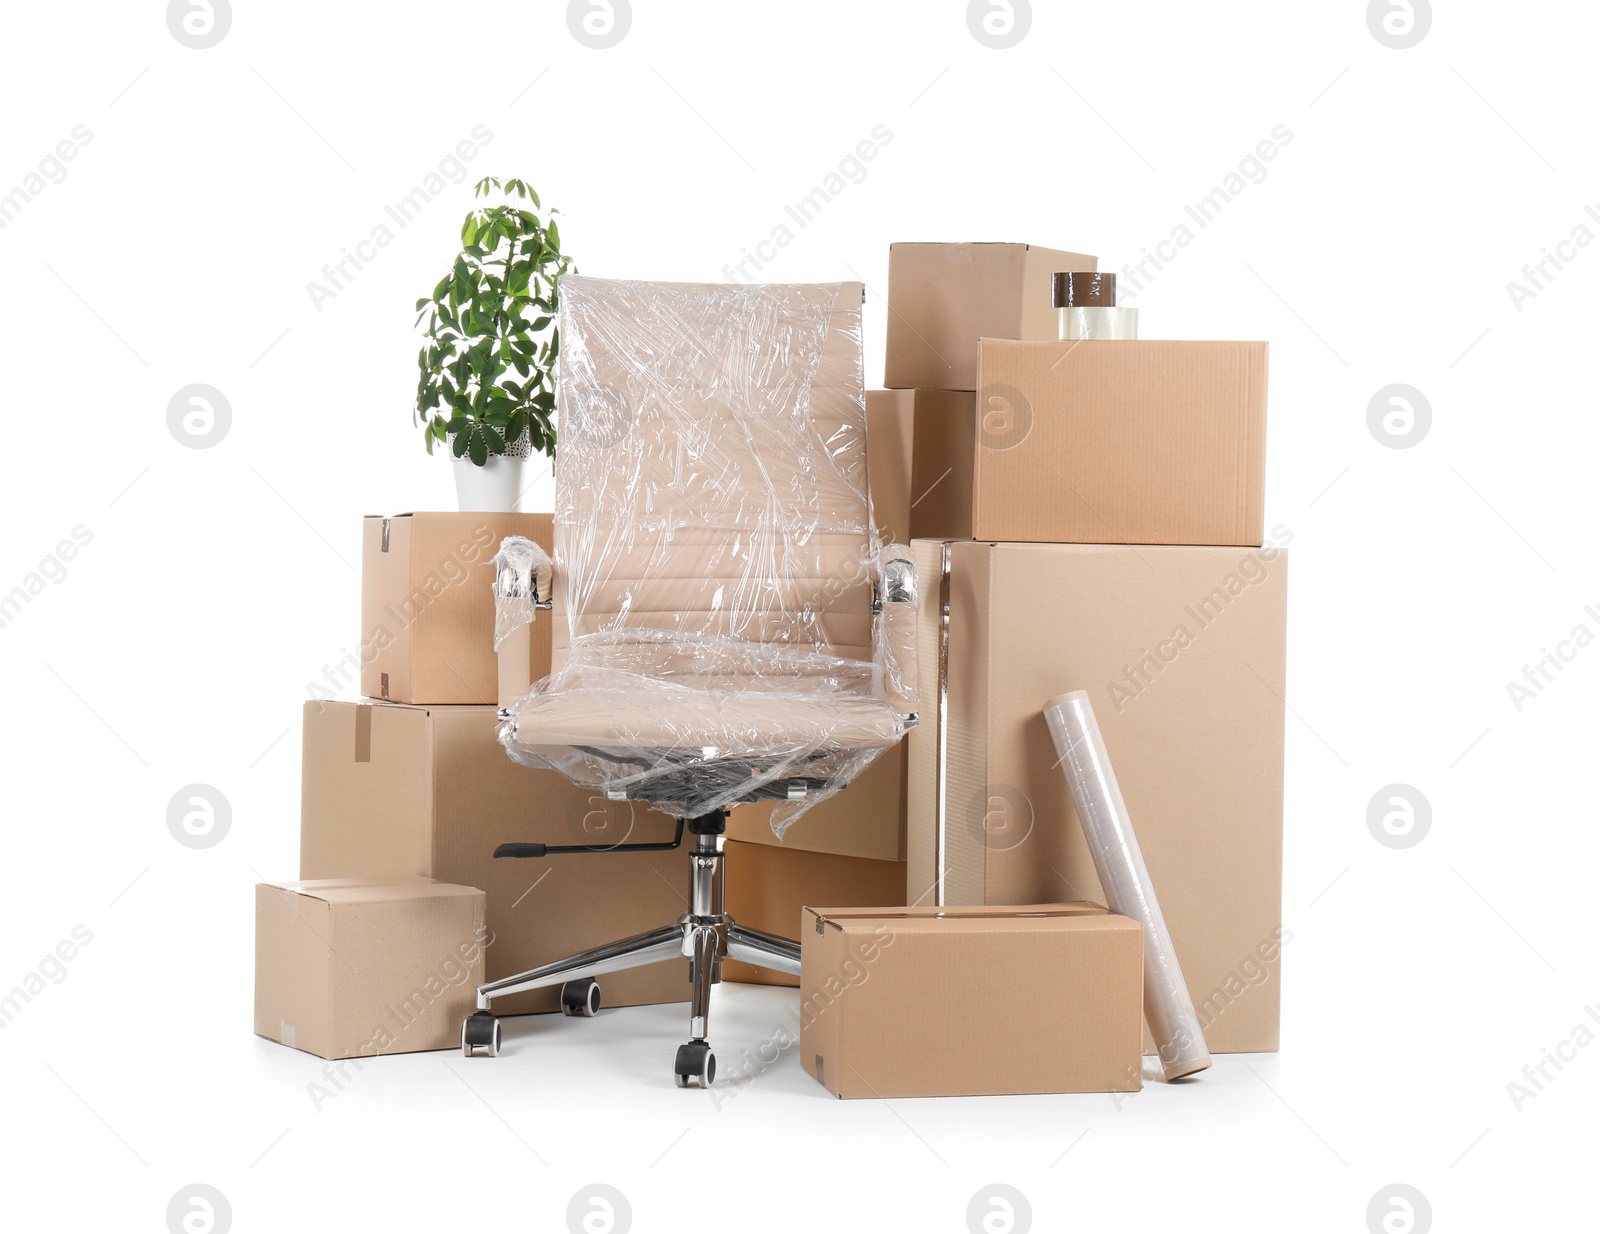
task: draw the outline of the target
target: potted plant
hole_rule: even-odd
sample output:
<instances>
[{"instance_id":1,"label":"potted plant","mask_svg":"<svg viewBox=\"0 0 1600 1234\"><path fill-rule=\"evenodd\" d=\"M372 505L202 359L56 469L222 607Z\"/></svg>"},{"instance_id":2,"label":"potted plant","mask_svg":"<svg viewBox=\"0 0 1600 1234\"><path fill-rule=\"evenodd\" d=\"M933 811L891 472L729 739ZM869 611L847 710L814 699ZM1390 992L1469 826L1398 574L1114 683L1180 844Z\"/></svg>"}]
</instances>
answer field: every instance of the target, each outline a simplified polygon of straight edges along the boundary
<instances>
[{"instance_id":1,"label":"potted plant","mask_svg":"<svg viewBox=\"0 0 1600 1234\"><path fill-rule=\"evenodd\" d=\"M413 421L422 426L430 456L437 445L446 444L453 459L459 507L463 510L512 511L521 490L522 461L536 449L554 458L555 369L559 348L555 319L559 278L573 266L562 252L554 209L547 221L539 216L539 196L523 180L489 178L475 185L475 198L503 192L506 202L474 209L465 218L461 229L462 251L430 296L417 300L418 324L426 323Z\"/></svg>"}]
</instances>

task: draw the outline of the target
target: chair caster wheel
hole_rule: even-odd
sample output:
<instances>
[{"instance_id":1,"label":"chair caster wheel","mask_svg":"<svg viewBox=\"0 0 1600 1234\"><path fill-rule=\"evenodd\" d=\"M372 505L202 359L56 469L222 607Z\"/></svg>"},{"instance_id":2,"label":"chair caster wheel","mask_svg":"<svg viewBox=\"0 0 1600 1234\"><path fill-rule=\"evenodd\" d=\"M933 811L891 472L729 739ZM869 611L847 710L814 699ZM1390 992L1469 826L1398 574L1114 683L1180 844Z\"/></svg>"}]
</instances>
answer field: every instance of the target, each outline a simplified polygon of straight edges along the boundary
<instances>
[{"instance_id":1,"label":"chair caster wheel","mask_svg":"<svg viewBox=\"0 0 1600 1234\"><path fill-rule=\"evenodd\" d=\"M700 1087L708 1089L715 1080L716 1070L715 1054L704 1040L688 1042L678 1048L674 1068L676 1085L681 1088L688 1087L692 1081L697 1081Z\"/></svg>"},{"instance_id":2,"label":"chair caster wheel","mask_svg":"<svg viewBox=\"0 0 1600 1234\"><path fill-rule=\"evenodd\" d=\"M479 1054L493 1057L498 1055L501 1044L501 1028L499 1019L487 1011L479 1010L464 1021L462 1032L462 1051L464 1056L469 1057Z\"/></svg>"},{"instance_id":3,"label":"chair caster wheel","mask_svg":"<svg viewBox=\"0 0 1600 1234\"><path fill-rule=\"evenodd\" d=\"M567 982L562 985L560 993L561 1009L564 1015L573 1016L594 1017L601 1008L601 993L598 981L592 977Z\"/></svg>"}]
</instances>

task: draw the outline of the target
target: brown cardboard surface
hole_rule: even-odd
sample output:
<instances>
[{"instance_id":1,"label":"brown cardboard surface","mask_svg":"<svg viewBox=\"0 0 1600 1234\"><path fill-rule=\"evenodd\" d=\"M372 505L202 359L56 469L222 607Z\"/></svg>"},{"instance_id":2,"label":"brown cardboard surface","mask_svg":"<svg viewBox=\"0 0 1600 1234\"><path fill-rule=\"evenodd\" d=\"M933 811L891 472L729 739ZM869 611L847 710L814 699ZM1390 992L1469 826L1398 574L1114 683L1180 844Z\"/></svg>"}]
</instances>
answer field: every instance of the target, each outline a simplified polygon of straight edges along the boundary
<instances>
[{"instance_id":1,"label":"brown cardboard surface","mask_svg":"<svg viewBox=\"0 0 1600 1234\"><path fill-rule=\"evenodd\" d=\"M726 911L740 924L790 939L799 939L803 906L823 902L839 905L885 905L904 898L906 873L904 862L872 860L730 841L725 844L724 893ZM723 980L743 983L797 986L799 978L729 960L721 965Z\"/></svg>"},{"instance_id":2,"label":"brown cardboard surface","mask_svg":"<svg viewBox=\"0 0 1600 1234\"><path fill-rule=\"evenodd\" d=\"M486 934L484 893L474 888L416 879L388 880L333 879L256 885L255 1033L331 1060L459 1047L462 1020L475 1008L475 988L483 979Z\"/></svg>"},{"instance_id":3,"label":"brown cardboard surface","mask_svg":"<svg viewBox=\"0 0 1600 1234\"><path fill-rule=\"evenodd\" d=\"M1259 342L1120 341L1021 342L986 339L979 342L977 404L923 398L916 407L914 536L1040 542L1262 545L1265 476L1267 344Z\"/></svg>"},{"instance_id":4,"label":"brown cardboard surface","mask_svg":"<svg viewBox=\"0 0 1600 1234\"><path fill-rule=\"evenodd\" d=\"M1278 1049L1281 892L1286 550L1269 548L952 543L948 578L939 576L943 545L915 542L926 619L949 596L943 727L923 725L912 732L908 794L908 886L914 898L933 885L923 903L1010 904L1103 898L1043 716L1044 701L1068 690L1085 689L1091 698L1209 1046L1216 1053ZM935 711L938 665L924 673L924 716Z\"/></svg>"},{"instance_id":5,"label":"brown cardboard surface","mask_svg":"<svg viewBox=\"0 0 1600 1234\"><path fill-rule=\"evenodd\" d=\"M731 811L727 829L728 838L746 843L895 862L905 860L905 835L906 747L904 742L882 753L842 791L812 807L788 828L780 841L769 826L774 803L763 802L737 806Z\"/></svg>"},{"instance_id":6,"label":"brown cardboard surface","mask_svg":"<svg viewBox=\"0 0 1600 1234\"><path fill-rule=\"evenodd\" d=\"M976 390L976 346L978 338L1053 339L1057 334L1057 313L1052 304L1051 275L1062 270L1096 270L1096 257L1016 243L894 243L890 247L885 386L899 389Z\"/></svg>"},{"instance_id":7,"label":"brown cardboard surface","mask_svg":"<svg viewBox=\"0 0 1600 1234\"><path fill-rule=\"evenodd\" d=\"M492 859L499 843L600 844L671 840L675 820L642 805L594 797L554 771L526 768L509 760L496 738L495 708L487 706L422 706L373 702L307 702L303 719L301 874L302 878L427 876L479 888L487 894L487 920L492 939L485 956L486 979L495 980L563 956L669 924L682 914L688 873L685 852L556 855L540 860ZM607 1007L673 1001L688 997L687 965L666 962L603 977L603 998ZM496 1001L496 1012L556 1011L558 992L551 988Z\"/></svg>"},{"instance_id":8,"label":"brown cardboard surface","mask_svg":"<svg viewBox=\"0 0 1600 1234\"><path fill-rule=\"evenodd\" d=\"M888 909L808 907L802 937L800 1059L808 1071L836 1096L873 1098L1067 1092L1136 1091L1141 1085L1143 937L1139 924L1094 905L1084 903L1017 907Z\"/></svg>"},{"instance_id":9,"label":"brown cardboard surface","mask_svg":"<svg viewBox=\"0 0 1600 1234\"><path fill-rule=\"evenodd\" d=\"M902 392L913 404L914 432L912 478L911 536L916 537L963 538L971 524L976 442L974 411L976 394L969 391L918 390Z\"/></svg>"},{"instance_id":10,"label":"brown cardboard surface","mask_svg":"<svg viewBox=\"0 0 1600 1234\"><path fill-rule=\"evenodd\" d=\"M390 701L431 704L494 704L497 699L497 665L493 642L492 560L503 537L522 534L550 549L552 516L547 513L412 513L391 517L367 516L363 526L363 546L360 690L366 696ZM534 681L549 673L551 625L542 619L528 627Z\"/></svg>"},{"instance_id":11,"label":"brown cardboard surface","mask_svg":"<svg viewBox=\"0 0 1600 1234\"><path fill-rule=\"evenodd\" d=\"M949 578L947 562L954 545L942 541L914 538L911 547L919 582L918 651L921 697L918 726L905 741L907 769L906 806L907 903L920 905L939 904L944 900L937 873L941 866L939 843L944 830L942 769L945 749L948 654L947 597Z\"/></svg>"},{"instance_id":12,"label":"brown cardboard surface","mask_svg":"<svg viewBox=\"0 0 1600 1234\"><path fill-rule=\"evenodd\" d=\"M875 522L884 544L908 543L911 536L910 511L912 499L913 435L914 402L910 391L888 390L868 390L866 395L868 481Z\"/></svg>"}]
</instances>

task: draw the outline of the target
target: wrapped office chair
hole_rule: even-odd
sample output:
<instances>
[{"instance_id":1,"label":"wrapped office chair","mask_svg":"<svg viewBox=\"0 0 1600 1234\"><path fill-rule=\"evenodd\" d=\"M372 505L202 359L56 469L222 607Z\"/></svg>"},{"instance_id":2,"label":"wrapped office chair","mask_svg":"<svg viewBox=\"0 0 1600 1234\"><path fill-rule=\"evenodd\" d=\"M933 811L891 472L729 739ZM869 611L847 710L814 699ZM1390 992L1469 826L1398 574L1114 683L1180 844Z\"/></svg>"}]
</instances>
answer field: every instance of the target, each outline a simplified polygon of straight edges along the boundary
<instances>
[{"instance_id":1,"label":"wrapped office chair","mask_svg":"<svg viewBox=\"0 0 1600 1234\"><path fill-rule=\"evenodd\" d=\"M501 1040L493 999L560 984L564 1011L591 1016L599 1007L598 975L682 955L691 961L691 1039L676 1052L677 1084L713 1082L716 1062L706 1038L710 992L723 957L798 974L799 945L734 923L722 909L722 838L730 806L774 799L773 828L779 834L810 805L838 791L916 723L915 574L906 548L880 545L867 493L860 284L739 286L658 284L567 276L561 285L554 557L520 536L505 541L496 560L497 646L500 651L502 742L518 762L557 770L612 799L651 802L679 818L677 837L667 848L690 836L690 910L660 929L483 985L463 1030L463 1053L495 1055ZM526 638L507 637L553 606L553 674L530 684ZM607 850L508 843L497 858Z\"/></svg>"}]
</instances>

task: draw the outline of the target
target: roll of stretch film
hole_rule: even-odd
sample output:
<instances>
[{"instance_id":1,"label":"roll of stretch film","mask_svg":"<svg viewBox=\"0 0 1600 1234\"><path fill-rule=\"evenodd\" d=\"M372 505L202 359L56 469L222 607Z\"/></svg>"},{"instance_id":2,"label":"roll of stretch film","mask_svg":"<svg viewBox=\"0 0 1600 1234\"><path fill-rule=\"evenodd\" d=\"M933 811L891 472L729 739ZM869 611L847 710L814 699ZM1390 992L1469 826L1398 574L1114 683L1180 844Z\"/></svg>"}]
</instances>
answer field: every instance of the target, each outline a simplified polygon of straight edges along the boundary
<instances>
[{"instance_id":1,"label":"roll of stretch film","mask_svg":"<svg viewBox=\"0 0 1600 1234\"><path fill-rule=\"evenodd\" d=\"M1075 691L1052 698L1043 709L1109 908L1142 924L1144 936L1144 997L1146 1018L1158 1048L1164 1078L1169 1081L1206 1069L1212 1062L1094 712L1085 691Z\"/></svg>"}]
</instances>

